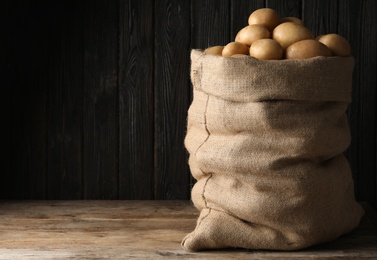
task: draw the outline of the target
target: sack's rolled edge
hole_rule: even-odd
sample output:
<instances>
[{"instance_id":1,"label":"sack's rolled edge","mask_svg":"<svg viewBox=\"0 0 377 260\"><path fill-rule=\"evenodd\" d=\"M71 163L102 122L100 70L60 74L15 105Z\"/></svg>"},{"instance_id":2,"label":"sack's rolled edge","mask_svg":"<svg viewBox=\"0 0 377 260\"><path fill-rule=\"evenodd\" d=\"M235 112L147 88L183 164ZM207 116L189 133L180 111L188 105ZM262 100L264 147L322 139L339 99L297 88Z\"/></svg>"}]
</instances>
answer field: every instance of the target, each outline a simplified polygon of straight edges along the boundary
<instances>
[{"instance_id":1,"label":"sack's rolled edge","mask_svg":"<svg viewBox=\"0 0 377 260\"><path fill-rule=\"evenodd\" d=\"M353 57L316 57L308 59L294 60L258 60L250 56L240 57L225 57L217 55L205 54L201 49L192 49L191 54L191 77L193 82L205 82L205 84L195 84L195 89L226 100L242 102L271 100L275 100L328 101L337 101L350 103L352 99L352 80L353 70L355 62Z\"/></svg>"}]
</instances>

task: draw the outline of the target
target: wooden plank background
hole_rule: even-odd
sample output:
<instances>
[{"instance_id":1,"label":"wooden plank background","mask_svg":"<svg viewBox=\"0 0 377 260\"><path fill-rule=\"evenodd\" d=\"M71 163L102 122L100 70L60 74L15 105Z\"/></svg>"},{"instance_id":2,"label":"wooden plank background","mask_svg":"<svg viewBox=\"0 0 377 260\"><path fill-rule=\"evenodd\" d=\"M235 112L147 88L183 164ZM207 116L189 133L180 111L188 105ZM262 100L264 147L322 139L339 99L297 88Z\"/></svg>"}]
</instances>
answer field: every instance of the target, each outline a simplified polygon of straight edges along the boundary
<instances>
[{"instance_id":1,"label":"wooden plank background","mask_svg":"<svg viewBox=\"0 0 377 260\"><path fill-rule=\"evenodd\" d=\"M356 62L353 84L353 101L348 112L353 141L347 152L354 176L357 199L369 202L375 207L377 199L376 144L377 30L377 1L333 0L190 0L151 0L87 1L9 0L1 1L0 8L3 21L2 70L4 74L3 83L6 89L5 103L7 117L6 162L0 184L0 198L11 199L189 199L192 182L187 163L187 153L183 145L186 128L186 116L192 97L189 75L191 49L225 44L233 39L238 30L246 25L249 14L259 7L273 7L283 16L295 16L301 18L316 35L330 32L339 33L349 39Z\"/></svg>"}]
</instances>

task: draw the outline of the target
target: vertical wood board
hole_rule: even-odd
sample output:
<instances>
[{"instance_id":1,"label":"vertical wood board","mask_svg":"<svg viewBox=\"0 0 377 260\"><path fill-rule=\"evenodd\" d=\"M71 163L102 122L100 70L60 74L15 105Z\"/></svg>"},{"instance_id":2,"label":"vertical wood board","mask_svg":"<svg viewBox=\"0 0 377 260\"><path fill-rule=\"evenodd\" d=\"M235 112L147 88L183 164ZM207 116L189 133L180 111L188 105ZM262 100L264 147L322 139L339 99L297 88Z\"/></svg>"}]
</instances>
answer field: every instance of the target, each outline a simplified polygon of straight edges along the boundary
<instances>
[{"instance_id":1,"label":"vertical wood board","mask_svg":"<svg viewBox=\"0 0 377 260\"><path fill-rule=\"evenodd\" d=\"M184 147L184 138L186 131L187 110L190 102L189 81L190 37L190 2L185 0L176 1L169 0L155 2L155 12L156 16L155 23L155 68L154 72L155 86L155 182L154 190L155 194L155 199L181 199L189 197L189 188L190 178L187 161L187 153Z\"/></svg>"},{"instance_id":2,"label":"vertical wood board","mask_svg":"<svg viewBox=\"0 0 377 260\"><path fill-rule=\"evenodd\" d=\"M251 13L260 8L262 8L266 7L265 0L245 0L241 1L237 0L230 0L230 17L229 15L230 21L230 41L234 41L238 31L247 26L248 26L248 19Z\"/></svg>"},{"instance_id":3,"label":"vertical wood board","mask_svg":"<svg viewBox=\"0 0 377 260\"><path fill-rule=\"evenodd\" d=\"M354 1L322 0L208 0L174 1L170 0L112 1L96 0L89 3L84 1L8 0L1 3L4 22L5 44L2 50L4 78L6 113L10 115L6 144L9 149L9 158L2 178L0 196L4 198L27 199L189 199L190 177L187 160L188 155L183 143L186 131L187 110L193 96L189 77L191 49L226 44L233 40L237 32L246 25L250 12L263 7L273 8L282 16L300 17L315 34L338 33L350 41L355 59L353 79L353 101L348 110L352 141L346 153L354 175L356 199L368 201L375 207L377 202L376 129L377 45L376 18L377 2L372 0Z\"/></svg>"},{"instance_id":4,"label":"vertical wood board","mask_svg":"<svg viewBox=\"0 0 377 260\"><path fill-rule=\"evenodd\" d=\"M376 95L377 77L376 79L377 55L376 48L377 44L376 17L371 10L377 10L377 3L374 1L364 1L360 2L350 1L339 1L339 33L349 40L355 60L355 66L353 76L353 101L348 111L352 140L347 155L350 162L355 182L356 195L357 199L367 201L376 207L376 182L377 177L376 166L376 155L374 151L376 150Z\"/></svg>"},{"instance_id":5,"label":"vertical wood board","mask_svg":"<svg viewBox=\"0 0 377 260\"><path fill-rule=\"evenodd\" d=\"M101 0L97 0L88 2L84 1L84 38L83 91L83 169L84 199L118 199L118 145L119 139L118 124L119 120L118 115L118 42L119 8L116 2L112 2Z\"/></svg>"},{"instance_id":6,"label":"vertical wood board","mask_svg":"<svg viewBox=\"0 0 377 260\"><path fill-rule=\"evenodd\" d=\"M204 1L196 0L191 0L191 47L194 49L204 49L212 46L221 45L225 45L231 41L230 32L230 4L229 0L208 0Z\"/></svg>"},{"instance_id":7,"label":"vertical wood board","mask_svg":"<svg viewBox=\"0 0 377 260\"><path fill-rule=\"evenodd\" d=\"M154 98L153 72L154 68L154 1L150 0L142 0L130 1L120 0L119 41L119 116L119 193L120 199L154 199L154 193Z\"/></svg>"},{"instance_id":8,"label":"vertical wood board","mask_svg":"<svg viewBox=\"0 0 377 260\"><path fill-rule=\"evenodd\" d=\"M77 1L72 5L68 5L63 1L55 2L55 12L50 12L51 18L50 24L51 28L50 39L46 51L49 60L46 64L46 78L47 82L44 86L45 90L48 95L47 144L47 199L82 199L82 193L82 93L83 84L82 69L83 62L82 55L82 38L83 30L81 16L82 18L82 1Z\"/></svg>"},{"instance_id":9,"label":"vertical wood board","mask_svg":"<svg viewBox=\"0 0 377 260\"><path fill-rule=\"evenodd\" d=\"M280 17L296 17L301 19L302 17L302 1L300 0L283 0L285 1L277 0L266 0L266 7L271 8L277 11Z\"/></svg>"},{"instance_id":10,"label":"vertical wood board","mask_svg":"<svg viewBox=\"0 0 377 260\"><path fill-rule=\"evenodd\" d=\"M315 37L322 34L335 33L337 32L338 18L338 0L329 0L325 1L317 0L311 0L309 1L303 1L302 8L303 8L302 13L302 18L305 24L313 33Z\"/></svg>"}]
</instances>

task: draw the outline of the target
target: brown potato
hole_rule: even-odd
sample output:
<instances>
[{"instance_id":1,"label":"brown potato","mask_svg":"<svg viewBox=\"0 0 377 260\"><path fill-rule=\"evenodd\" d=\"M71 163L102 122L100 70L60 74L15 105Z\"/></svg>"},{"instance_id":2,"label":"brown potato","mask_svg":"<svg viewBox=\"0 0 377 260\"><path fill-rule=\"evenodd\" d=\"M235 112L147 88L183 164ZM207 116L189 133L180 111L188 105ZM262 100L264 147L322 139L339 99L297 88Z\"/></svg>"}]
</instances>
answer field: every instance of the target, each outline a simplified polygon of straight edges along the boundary
<instances>
[{"instance_id":1,"label":"brown potato","mask_svg":"<svg viewBox=\"0 0 377 260\"><path fill-rule=\"evenodd\" d=\"M224 48L222 52L222 56L229 57L235 54L248 54L249 52L249 47L246 45L242 43L238 42L229 42Z\"/></svg>"},{"instance_id":2,"label":"brown potato","mask_svg":"<svg viewBox=\"0 0 377 260\"><path fill-rule=\"evenodd\" d=\"M280 44L278 44L275 40L271 39L260 39L262 40L255 41L250 47L250 52L249 50L250 56L251 56L260 60L279 60L283 58L283 50Z\"/></svg>"},{"instance_id":3,"label":"brown potato","mask_svg":"<svg viewBox=\"0 0 377 260\"><path fill-rule=\"evenodd\" d=\"M295 43L289 46L286 50L285 58L288 59L306 59L318 56L331 56L331 52L329 48L325 45L318 41L313 39L306 39L308 40L303 40Z\"/></svg>"},{"instance_id":4,"label":"brown potato","mask_svg":"<svg viewBox=\"0 0 377 260\"><path fill-rule=\"evenodd\" d=\"M205 54L220 55L221 57L222 53L222 52L224 48L223 46L212 46L214 47L210 47L204 50L204 51Z\"/></svg>"},{"instance_id":5,"label":"brown potato","mask_svg":"<svg viewBox=\"0 0 377 260\"><path fill-rule=\"evenodd\" d=\"M242 54L235 54L230 57L237 58L244 57L248 57L248 55Z\"/></svg>"},{"instance_id":6,"label":"brown potato","mask_svg":"<svg viewBox=\"0 0 377 260\"><path fill-rule=\"evenodd\" d=\"M278 25L279 21L279 17L278 13L274 10L270 8L263 8L255 10L249 17L248 22L249 25L253 25L256 24L261 25L265 27L270 31L271 31Z\"/></svg>"},{"instance_id":7,"label":"brown potato","mask_svg":"<svg viewBox=\"0 0 377 260\"><path fill-rule=\"evenodd\" d=\"M315 37L315 40L319 40L323 35L318 35L320 36Z\"/></svg>"},{"instance_id":8,"label":"brown potato","mask_svg":"<svg viewBox=\"0 0 377 260\"><path fill-rule=\"evenodd\" d=\"M282 46L284 50L289 46L296 42L307 39L312 39L314 38L312 33L309 29L304 26L290 22L286 22L279 25L274 29L272 34L272 38L276 41Z\"/></svg>"},{"instance_id":9,"label":"brown potato","mask_svg":"<svg viewBox=\"0 0 377 260\"><path fill-rule=\"evenodd\" d=\"M237 34L234 41L242 43L249 46L254 42L260 39L267 38L271 37L270 36L270 32L266 27L259 25L249 25L240 30Z\"/></svg>"},{"instance_id":10,"label":"brown potato","mask_svg":"<svg viewBox=\"0 0 377 260\"><path fill-rule=\"evenodd\" d=\"M317 36L318 41L322 43L327 46L330 50L333 56L337 56L346 57L351 55L351 49L350 45L346 39L341 36L337 34L325 34L327 35L322 35L318 37Z\"/></svg>"},{"instance_id":11,"label":"brown potato","mask_svg":"<svg viewBox=\"0 0 377 260\"><path fill-rule=\"evenodd\" d=\"M300 25L304 25L303 21L301 19L294 17L284 17L279 20L279 24L285 23L286 22L290 22Z\"/></svg>"}]
</instances>

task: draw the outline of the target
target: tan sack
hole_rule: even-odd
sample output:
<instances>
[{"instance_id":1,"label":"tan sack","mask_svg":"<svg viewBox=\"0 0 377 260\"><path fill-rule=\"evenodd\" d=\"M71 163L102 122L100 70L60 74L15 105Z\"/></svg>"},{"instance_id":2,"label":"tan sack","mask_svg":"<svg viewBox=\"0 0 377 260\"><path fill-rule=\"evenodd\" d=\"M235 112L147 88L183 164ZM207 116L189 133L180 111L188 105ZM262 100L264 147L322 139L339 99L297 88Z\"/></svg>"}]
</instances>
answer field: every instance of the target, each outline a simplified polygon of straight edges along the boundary
<instances>
[{"instance_id":1,"label":"tan sack","mask_svg":"<svg viewBox=\"0 0 377 260\"><path fill-rule=\"evenodd\" d=\"M346 113L347 107L351 101L352 77L354 62L353 57L320 57L298 60L261 61L250 57L235 58L207 55L198 49L191 52L191 78L194 89L194 97L188 113L187 135L185 139L185 145L190 155L189 162L191 173L197 181L192 190L192 202L201 211L195 230L183 239L182 246L191 251L219 248L236 247L254 249L294 250L333 240L357 227L364 212L354 197L354 185L349 165L343 153L350 144L350 134Z\"/></svg>"}]
</instances>

